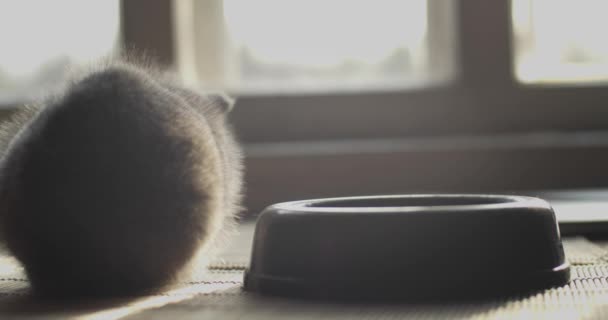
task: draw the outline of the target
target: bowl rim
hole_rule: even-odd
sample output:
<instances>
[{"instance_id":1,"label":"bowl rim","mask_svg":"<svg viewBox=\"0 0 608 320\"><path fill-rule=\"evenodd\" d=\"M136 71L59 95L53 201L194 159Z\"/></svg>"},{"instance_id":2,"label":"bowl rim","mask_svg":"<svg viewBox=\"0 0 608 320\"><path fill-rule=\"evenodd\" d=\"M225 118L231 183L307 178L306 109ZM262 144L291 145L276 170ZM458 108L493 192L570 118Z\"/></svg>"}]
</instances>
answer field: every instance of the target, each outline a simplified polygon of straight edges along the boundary
<instances>
[{"instance_id":1,"label":"bowl rim","mask_svg":"<svg viewBox=\"0 0 608 320\"><path fill-rule=\"evenodd\" d=\"M528 209L553 210L547 201L538 198L526 196L512 195L477 194L404 194L402 195L386 195L341 197L323 198L293 201L274 204L267 209L267 211L274 211L278 213L324 213L370 213L375 212L382 213L405 212L460 212L489 211L511 209ZM475 204L456 204L397 206L336 206L335 203L346 202L351 202L371 200L384 200L402 199L405 201L413 199L434 199L440 200L459 199L464 198L473 202L476 200L483 203ZM497 202L494 203L487 203L488 200ZM333 204L330 206L323 206L323 204Z\"/></svg>"}]
</instances>

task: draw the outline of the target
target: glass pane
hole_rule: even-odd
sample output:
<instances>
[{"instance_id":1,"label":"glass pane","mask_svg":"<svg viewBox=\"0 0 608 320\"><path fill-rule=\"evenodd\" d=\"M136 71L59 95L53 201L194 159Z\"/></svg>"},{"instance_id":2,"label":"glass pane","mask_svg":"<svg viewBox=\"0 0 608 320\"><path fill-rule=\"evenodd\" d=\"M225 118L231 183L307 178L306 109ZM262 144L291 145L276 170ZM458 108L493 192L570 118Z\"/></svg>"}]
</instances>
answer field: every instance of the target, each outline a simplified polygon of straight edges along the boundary
<instances>
[{"instance_id":1,"label":"glass pane","mask_svg":"<svg viewBox=\"0 0 608 320\"><path fill-rule=\"evenodd\" d=\"M550 83L603 82L608 81L608 42L603 35L608 29L608 20L605 15L608 10L608 2L603 0L512 0L512 11L515 53L515 72L518 80L527 83Z\"/></svg>"},{"instance_id":2,"label":"glass pane","mask_svg":"<svg viewBox=\"0 0 608 320\"><path fill-rule=\"evenodd\" d=\"M56 0L50 1L28 0L0 0L0 39L2 46L0 53L0 105L26 100L36 95L41 91L50 87L66 74L67 66L72 64L86 62L108 54L116 47L119 28L119 4L117 0Z\"/></svg>"},{"instance_id":3,"label":"glass pane","mask_svg":"<svg viewBox=\"0 0 608 320\"><path fill-rule=\"evenodd\" d=\"M230 85L241 91L324 91L336 89L381 88L420 85L429 81L431 77L429 65L429 36L427 18L429 14L426 0L384 0L362 1L340 0L224 0L223 8L227 32L232 44L232 56L235 64L236 80Z\"/></svg>"}]
</instances>

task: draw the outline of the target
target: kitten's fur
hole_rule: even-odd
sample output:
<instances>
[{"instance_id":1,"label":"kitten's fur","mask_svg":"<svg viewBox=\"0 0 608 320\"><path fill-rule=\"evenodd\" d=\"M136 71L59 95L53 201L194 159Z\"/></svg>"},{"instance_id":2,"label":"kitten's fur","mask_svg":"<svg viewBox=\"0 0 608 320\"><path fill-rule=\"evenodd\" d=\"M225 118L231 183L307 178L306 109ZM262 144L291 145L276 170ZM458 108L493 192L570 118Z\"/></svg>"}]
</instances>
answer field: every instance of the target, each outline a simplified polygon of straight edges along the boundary
<instances>
[{"instance_id":1,"label":"kitten's fur","mask_svg":"<svg viewBox=\"0 0 608 320\"><path fill-rule=\"evenodd\" d=\"M169 76L124 62L104 62L70 81L61 93L36 105L25 108L0 127L2 160L0 165L0 234L11 252L21 261L34 288L38 293L55 296L118 295L140 294L160 289L173 282L201 251L208 253L219 233L238 211L241 183L241 155L225 119L232 103L219 95L201 95L181 85Z\"/></svg>"}]
</instances>

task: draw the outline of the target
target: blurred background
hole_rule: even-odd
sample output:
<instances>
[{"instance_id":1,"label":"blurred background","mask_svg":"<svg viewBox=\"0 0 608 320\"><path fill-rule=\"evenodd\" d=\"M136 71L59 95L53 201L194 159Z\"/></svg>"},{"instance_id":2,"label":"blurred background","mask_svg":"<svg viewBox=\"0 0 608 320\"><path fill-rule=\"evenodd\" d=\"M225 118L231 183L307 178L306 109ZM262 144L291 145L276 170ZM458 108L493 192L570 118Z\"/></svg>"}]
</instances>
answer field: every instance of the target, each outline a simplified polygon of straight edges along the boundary
<instances>
[{"instance_id":1,"label":"blurred background","mask_svg":"<svg viewBox=\"0 0 608 320\"><path fill-rule=\"evenodd\" d=\"M608 3L600 0L360 0L121 0L0 0L0 117L5 117L22 105L53 88L72 66L87 64L106 55L120 55L132 49L143 53L159 64L177 71L186 83L201 90L223 90L239 99L231 119L246 150L246 214L255 214L271 203L313 197L416 192L502 192L532 194L547 190L600 189L608 186L608 45L604 34L608 28Z\"/></svg>"}]
</instances>

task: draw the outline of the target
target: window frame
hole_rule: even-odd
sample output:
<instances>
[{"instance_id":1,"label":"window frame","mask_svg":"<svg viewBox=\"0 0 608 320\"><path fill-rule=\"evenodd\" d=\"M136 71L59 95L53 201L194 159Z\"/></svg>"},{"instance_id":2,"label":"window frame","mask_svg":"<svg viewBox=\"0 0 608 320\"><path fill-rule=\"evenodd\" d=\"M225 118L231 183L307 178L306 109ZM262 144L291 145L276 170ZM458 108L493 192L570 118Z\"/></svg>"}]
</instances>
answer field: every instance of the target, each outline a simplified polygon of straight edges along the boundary
<instances>
[{"instance_id":1,"label":"window frame","mask_svg":"<svg viewBox=\"0 0 608 320\"><path fill-rule=\"evenodd\" d=\"M454 80L446 84L428 87L386 91L284 94L240 95L232 118L244 143L258 143L296 141L414 137L456 135L498 134L516 132L604 130L608 128L608 91L605 85L534 85L518 83L514 75L510 7L510 1L455 0L456 67L458 71ZM173 50L174 38L172 30L171 0L123 0L123 38L127 48L138 48L165 65L174 65L176 55Z\"/></svg>"}]
</instances>

